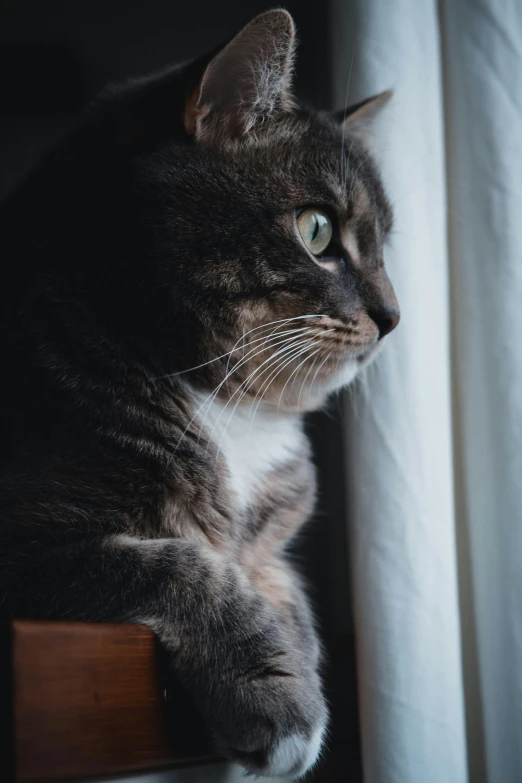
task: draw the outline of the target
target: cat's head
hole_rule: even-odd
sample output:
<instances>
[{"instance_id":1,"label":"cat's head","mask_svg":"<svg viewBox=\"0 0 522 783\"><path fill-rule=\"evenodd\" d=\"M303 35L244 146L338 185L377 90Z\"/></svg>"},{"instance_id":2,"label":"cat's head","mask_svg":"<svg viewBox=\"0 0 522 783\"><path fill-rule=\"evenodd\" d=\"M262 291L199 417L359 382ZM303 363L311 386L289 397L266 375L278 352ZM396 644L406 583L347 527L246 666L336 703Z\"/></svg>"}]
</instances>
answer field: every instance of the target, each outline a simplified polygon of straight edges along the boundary
<instances>
[{"instance_id":1,"label":"cat's head","mask_svg":"<svg viewBox=\"0 0 522 783\"><path fill-rule=\"evenodd\" d=\"M285 410L319 406L329 391L349 382L377 351L383 338L399 321L398 304L383 264L383 246L391 226L391 212L377 169L365 145L363 127L388 96L378 96L340 114L313 111L295 101L291 88L295 38L294 24L288 12L277 9L258 16L202 66L192 65L180 73L185 82L176 106L169 108L182 127L174 140L160 139L134 158L134 186L139 202L138 216L157 284L163 293L158 315L173 370L201 390L244 404L256 399ZM153 82L137 86L143 107L158 85Z\"/></svg>"}]
</instances>

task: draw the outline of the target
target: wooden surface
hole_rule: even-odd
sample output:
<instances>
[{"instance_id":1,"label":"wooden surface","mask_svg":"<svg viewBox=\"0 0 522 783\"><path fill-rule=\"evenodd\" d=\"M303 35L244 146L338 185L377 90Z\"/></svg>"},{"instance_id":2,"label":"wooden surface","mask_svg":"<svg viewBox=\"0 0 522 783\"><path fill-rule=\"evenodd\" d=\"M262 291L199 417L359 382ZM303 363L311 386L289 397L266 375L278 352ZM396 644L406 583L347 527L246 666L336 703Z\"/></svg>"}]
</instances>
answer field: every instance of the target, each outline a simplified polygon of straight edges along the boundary
<instances>
[{"instance_id":1,"label":"wooden surface","mask_svg":"<svg viewBox=\"0 0 522 783\"><path fill-rule=\"evenodd\" d=\"M169 699L165 701L161 658L152 631L138 626L16 621L7 628L0 628L0 783L59 783L63 781L78 781L201 764L219 760L212 751L202 722L186 694L177 686L169 685ZM354 730L355 711L346 707L355 703L351 659L353 655L353 640L341 636L329 638L325 688L332 715L328 746L322 762L309 778L311 783L334 782L347 779L360 781L359 742Z\"/></svg>"},{"instance_id":2,"label":"wooden surface","mask_svg":"<svg viewBox=\"0 0 522 783\"><path fill-rule=\"evenodd\" d=\"M11 646L13 739L16 783L40 783L121 774L212 761L204 727L182 690L171 691L169 702L165 702L156 645L153 634L145 628L135 626L17 621L12 625Z\"/></svg>"}]
</instances>

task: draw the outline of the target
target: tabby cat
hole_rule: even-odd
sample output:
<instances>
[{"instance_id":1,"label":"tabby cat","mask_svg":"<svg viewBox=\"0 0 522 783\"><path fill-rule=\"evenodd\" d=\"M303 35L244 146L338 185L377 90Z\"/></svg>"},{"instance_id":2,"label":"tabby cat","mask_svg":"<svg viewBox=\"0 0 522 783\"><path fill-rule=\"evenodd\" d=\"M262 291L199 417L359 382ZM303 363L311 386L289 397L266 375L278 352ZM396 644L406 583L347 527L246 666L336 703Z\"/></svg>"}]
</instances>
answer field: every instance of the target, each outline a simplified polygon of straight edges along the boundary
<instances>
[{"instance_id":1,"label":"tabby cat","mask_svg":"<svg viewBox=\"0 0 522 783\"><path fill-rule=\"evenodd\" d=\"M1 294L3 382L1 386L0 587L3 616L146 624L157 634L176 678L186 687L207 722L219 751L255 774L295 779L315 764L323 743L328 716L318 671L321 655L310 604L284 549L314 509L314 472L303 428L303 413L321 406L330 392L350 382L371 359L399 319L397 302L383 265L383 245L393 220L378 172L364 144L364 126L387 97L386 93L339 114L312 111L292 97L291 82L295 43L294 22L285 10L261 13L226 45L205 58L104 91L65 139L2 207L0 223L4 276Z\"/></svg>"}]
</instances>

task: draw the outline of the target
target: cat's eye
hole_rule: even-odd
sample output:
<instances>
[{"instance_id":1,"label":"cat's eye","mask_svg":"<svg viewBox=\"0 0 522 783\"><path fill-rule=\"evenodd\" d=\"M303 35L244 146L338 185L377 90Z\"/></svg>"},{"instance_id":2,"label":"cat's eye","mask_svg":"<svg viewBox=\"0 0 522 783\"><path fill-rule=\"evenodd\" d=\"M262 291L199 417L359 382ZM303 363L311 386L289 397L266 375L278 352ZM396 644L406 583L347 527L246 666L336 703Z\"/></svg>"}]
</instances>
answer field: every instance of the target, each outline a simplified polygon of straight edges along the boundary
<instances>
[{"instance_id":1,"label":"cat's eye","mask_svg":"<svg viewBox=\"0 0 522 783\"><path fill-rule=\"evenodd\" d=\"M324 253L331 241L333 233L333 229L332 222L326 213L321 209L312 207L297 212L297 226L302 239L305 245L312 254L316 256L320 256Z\"/></svg>"}]
</instances>

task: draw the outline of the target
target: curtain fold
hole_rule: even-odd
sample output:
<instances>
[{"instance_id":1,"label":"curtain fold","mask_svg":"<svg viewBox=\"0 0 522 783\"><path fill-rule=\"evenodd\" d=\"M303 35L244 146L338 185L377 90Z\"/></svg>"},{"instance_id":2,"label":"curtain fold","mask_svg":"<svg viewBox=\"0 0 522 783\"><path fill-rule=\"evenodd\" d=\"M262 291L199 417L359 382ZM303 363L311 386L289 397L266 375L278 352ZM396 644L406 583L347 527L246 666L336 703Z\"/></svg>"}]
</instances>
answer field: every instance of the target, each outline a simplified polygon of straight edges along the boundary
<instances>
[{"instance_id":1,"label":"curtain fold","mask_svg":"<svg viewBox=\"0 0 522 783\"><path fill-rule=\"evenodd\" d=\"M438 4L432 0L353 0L334 0L332 7L333 74L337 107L390 87L395 91L393 102L375 128L373 142L395 210L396 227L386 261L402 308L402 322L374 367L370 368L365 382L348 395L346 433L349 468L348 483L364 773L366 783L462 783L468 779L457 572L453 461L450 328L444 109Z\"/></svg>"},{"instance_id":2,"label":"curtain fold","mask_svg":"<svg viewBox=\"0 0 522 783\"><path fill-rule=\"evenodd\" d=\"M464 529L469 548L470 623L464 664L469 666L474 644L478 671L477 692L468 694L475 707L467 710L470 722L479 714L483 727L474 727L475 754L479 755L480 728L483 736L483 779L491 783L519 783L522 779L522 492L522 348L520 338L522 322L522 3L515 0L452 3L445 0L442 15L445 72L450 248L455 384L455 437L459 444L462 478L459 523Z\"/></svg>"},{"instance_id":3,"label":"curtain fold","mask_svg":"<svg viewBox=\"0 0 522 783\"><path fill-rule=\"evenodd\" d=\"M333 77L337 107L392 86L395 90L394 102L375 130L374 143L395 208L397 229L387 259L403 310L402 324L363 383L347 396L346 450L349 456L348 486L365 783L449 783L520 783L522 776L522 497L522 189L522 4L517 0L351 0L332 0Z\"/></svg>"}]
</instances>

